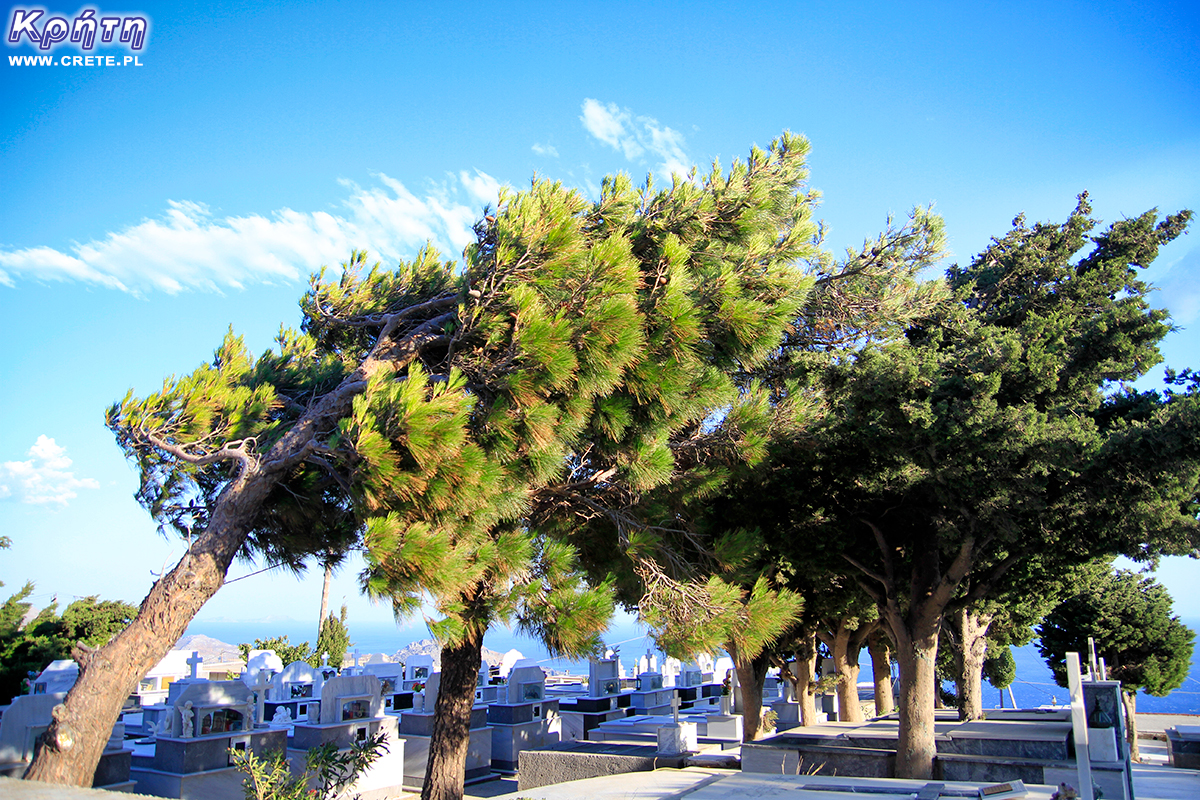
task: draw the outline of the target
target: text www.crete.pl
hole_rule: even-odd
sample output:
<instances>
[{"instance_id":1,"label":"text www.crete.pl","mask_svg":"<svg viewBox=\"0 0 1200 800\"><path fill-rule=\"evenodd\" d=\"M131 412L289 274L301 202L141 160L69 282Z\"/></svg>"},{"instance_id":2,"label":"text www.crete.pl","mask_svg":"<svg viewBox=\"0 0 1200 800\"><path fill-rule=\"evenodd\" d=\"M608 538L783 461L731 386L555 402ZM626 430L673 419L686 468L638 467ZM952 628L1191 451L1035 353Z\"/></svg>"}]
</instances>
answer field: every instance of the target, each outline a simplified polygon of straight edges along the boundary
<instances>
[{"instance_id":1,"label":"text www.crete.pl","mask_svg":"<svg viewBox=\"0 0 1200 800\"><path fill-rule=\"evenodd\" d=\"M8 58L10 66L49 66L72 67L95 67L144 66L137 55L111 56L88 55L84 56L76 55L57 58L53 56L16 56L10 55Z\"/></svg>"}]
</instances>

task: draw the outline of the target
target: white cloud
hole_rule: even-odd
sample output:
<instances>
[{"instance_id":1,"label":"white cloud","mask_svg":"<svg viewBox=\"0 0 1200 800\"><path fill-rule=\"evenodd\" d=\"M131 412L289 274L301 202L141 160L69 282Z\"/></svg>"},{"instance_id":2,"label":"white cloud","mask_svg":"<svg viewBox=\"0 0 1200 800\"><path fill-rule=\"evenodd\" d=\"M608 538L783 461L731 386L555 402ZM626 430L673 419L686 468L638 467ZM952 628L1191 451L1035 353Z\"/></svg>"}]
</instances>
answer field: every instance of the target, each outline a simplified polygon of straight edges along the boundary
<instances>
[{"instance_id":1,"label":"white cloud","mask_svg":"<svg viewBox=\"0 0 1200 800\"><path fill-rule=\"evenodd\" d=\"M479 202L495 206L498 200L501 185L499 181L491 176L476 169L473 177L465 171L459 173L460 180L469 193Z\"/></svg>"},{"instance_id":2,"label":"white cloud","mask_svg":"<svg viewBox=\"0 0 1200 800\"><path fill-rule=\"evenodd\" d=\"M0 499L14 499L28 504L65 506L67 502L77 496L76 489L99 489L99 482L90 478L78 478L70 470L73 461L66 456L65 448L58 445L54 439L41 434L28 452L29 460L4 462L0 467Z\"/></svg>"},{"instance_id":3,"label":"white cloud","mask_svg":"<svg viewBox=\"0 0 1200 800\"><path fill-rule=\"evenodd\" d=\"M691 165L684 149L685 141L681 133L669 127L662 126L653 118L645 116L636 116L628 109L619 108L615 103L603 104L596 100L589 98L584 101L580 119L587 131L602 142L623 153L630 160L637 159L647 152L659 160L657 173L668 180L673 172L684 176L690 171Z\"/></svg>"},{"instance_id":4,"label":"white cloud","mask_svg":"<svg viewBox=\"0 0 1200 800\"><path fill-rule=\"evenodd\" d=\"M539 143L534 143L531 148L537 155L548 156L558 158L559 154L556 148L551 145L543 145Z\"/></svg>"},{"instance_id":5,"label":"white cloud","mask_svg":"<svg viewBox=\"0 0 1200 800\"><path fill-rule=\"evenodd\" d=\"M458 180L419 197L398 181L382 174L375 176L381 185L364 188L350 181L341 181L350 191L338 213L297 211L285 208L268 215L215 218L206 205L189 201L170 201L162 217L143 221L84 244L73 244L67 252L43 246L0 252L0 282L12 286L16 277L44 280L82 281L133 292L159 290L174 293L186 289L220 290L255 283L298 280L320 266L337 264L354 248L365 248L384 260L395 260L410 254L430 240L446 253L456 255L470 242L480 200L494 202L500 183L477 169L473 175L461 172ZM469 205L458 199L463 192L470 197Z\"/></svg>"}]
</instances>

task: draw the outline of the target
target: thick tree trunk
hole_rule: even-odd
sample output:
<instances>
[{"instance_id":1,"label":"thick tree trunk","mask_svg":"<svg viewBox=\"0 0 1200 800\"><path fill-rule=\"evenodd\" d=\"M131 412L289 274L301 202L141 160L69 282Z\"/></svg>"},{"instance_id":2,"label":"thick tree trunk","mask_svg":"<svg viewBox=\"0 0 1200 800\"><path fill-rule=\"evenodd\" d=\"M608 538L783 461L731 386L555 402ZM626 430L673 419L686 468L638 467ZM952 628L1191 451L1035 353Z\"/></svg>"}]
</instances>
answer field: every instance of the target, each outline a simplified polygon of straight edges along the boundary
<instances>
[{"instance_id":1,"label":"thick tree trunk","mask_svg":"<svg viewBox=\"0 0 1200 800\"><path fill-rule=\"evenodd\" d=\"M982 671L986 654L987 634L994 616L990 614L975 614L964 608L953 613L952 620L960 646L959 657L956 661L959 668L957 679L957 704L960 718L964 722L983 718L982 703Z\"/></svg>"},{"instance_id":2,"label":"thick tree trunk","mask_svg":"<svg viewBox=\"0 0 1200 800\"><path fill-rule=\"evenodd\" d=\"M244 475L227 489L208 529L197 538L178 564L152 587L131 624L100 650L76 653L80 674L61 705L55 707L50 727L43 735L25 778L47 782L90 787L97 764L126 698L135 691L140 680L161 660L181 636L200 608L223 584L228 567L245 538L248 522L274 483L256 472Z\"/></svg>"},{"instance_id":3,"label":"thick tree trunk","mask_svg":"<svg viewBox=\"0 0 1200 800\"><path fill-rule=\"evenodd\" d=\"M795 691L795 695L800 707L801 726L810 726L818 724L815 699L817 651L815 634L811 633L806 636L805 646L799 649L797 653L797 679Z\"/></svg>"},{"instance_id":4,"label":"thick tree trunk","mask_svg":"<svg viewBox=\"0 0 1200 800\"><path fill-rule=\"evenodd\" d=\"M881 716L892 713L895 708L891 669L891 642L880 627L868 637L867 646L872 663L876 715Z\"/></svg>"},{"instance_id":5,"label":"thick tree trunk","mask_svg":"<svg viewBox=\"0 0 1200 800\"><path fill-rule=\"evenodd\" d=\"M933 764L936 753L934 721L934 698L937 687L936 662L942 607L925 602L910 608L907 614L901 614L897 604L888 604L887 619L897 651L900 689L898 707L899 727L895 777L927 780L933 777Z\"/></svg>"},{"instance_id":6,"label":"thick tree trunk","mask_svg":"<svg viewBox=\"0 0 1200 800\"><path fill-rule=\"evenodd\" d=\"M1126 719L1127 743L1131 761L1140 763L1140 756L1138 746L1136 712L1136 692L1130 692L1122 689L1121 693Z\"/></svg>"},{"instance_id":7,"label":"thick tree trunk","mask_svg":"<svg viewBox=\"0 0 1200 800\"><path fill-rule=\"evenodd\" d=\"M429 760L425 767L425 782L421 789L421 800L462 800L467 768L467 749L471 742L471 709L475 704L475 685L479 677L479 666L483 661L483 633L472 628L460 644L442 649L442 676L434 709L433 732L429 740Z\"/></svg>"},{"instance_id":8,"label":"thick tree trunk","mask_svg":"<svg viewBox=\"0 0 1200 800\"><path fill-rule=\"evenodd\" d=\"M877 623L863 623L852 629L848 624L853 618L843 618L838 620L835 631L820 636L831 652L837 678L836 688L839 710L838 721L862 722L864 718L857 685L860 668L859 662L861 650L867 638L877 628Z\"/></svg>"},{"instance_id":9,"label":"thick tree trunk","mask_svg":"<svg viewBox=\"0 0 1200 800\"><path fill-rule=\"evenodd\" d=\"M762 737L762 699L766 673L770 664L769 655L764 652L749 660L743 659L732 644L727 649L734 661L742 701L743 731L743 741L750 742Z\"/></svg>"}]
</instances>

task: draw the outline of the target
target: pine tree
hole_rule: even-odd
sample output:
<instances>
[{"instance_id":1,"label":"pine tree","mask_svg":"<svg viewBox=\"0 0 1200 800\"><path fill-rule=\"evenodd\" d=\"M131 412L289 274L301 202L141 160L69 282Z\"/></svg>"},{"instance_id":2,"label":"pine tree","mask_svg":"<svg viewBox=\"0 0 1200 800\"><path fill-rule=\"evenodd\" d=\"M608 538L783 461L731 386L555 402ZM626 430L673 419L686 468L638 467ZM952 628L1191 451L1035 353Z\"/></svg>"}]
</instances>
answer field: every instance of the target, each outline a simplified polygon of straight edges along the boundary
<instances>
[{"instance_id":1,"label":"pine tree","mask_svg":"<svg viewBox=\"0 0 1200 800\"><path fill-rule=\"evenodd\" d=\"M668 189L636 188L623 176L607 179L595 204L547 180L509 197L478 225L462 271L429 248L389 271L355 253L339 272L316 275L304 300L301 331L281 330L276 349L255 360L231 332L210 362L145 398L127 397L109 410L108 423L142 475L138 498L163 526L187 535L190 547L179 565L154 585L132 624L110 644L82 658L79 680L46 735L27 777L80 784L89 779L122 700L180 635L239 554L266 554L290 565L310 555L344 547L365 522L369 589L407 613L422 590L433 596L442 617L433 624L447 654L427 795L461 796L465 674L473 683L483 631L497 620L514 620L563 653L592 648L612 606L606 583L585 581L574 549L559 539L565 518L620 517L638 495L668 481L684 466L700 466L741 446L763 416L731 412L720 424L704 427L716 409L740 403L733 373L752 368L777 346L783 326L796 315L807 282L793 264L814 248L813 195L802 191L806 141L789 134L723 173L717 166L704 179L676 179ZM672 444L687 430L683 450Z\"/></svg>"}]
</instances>

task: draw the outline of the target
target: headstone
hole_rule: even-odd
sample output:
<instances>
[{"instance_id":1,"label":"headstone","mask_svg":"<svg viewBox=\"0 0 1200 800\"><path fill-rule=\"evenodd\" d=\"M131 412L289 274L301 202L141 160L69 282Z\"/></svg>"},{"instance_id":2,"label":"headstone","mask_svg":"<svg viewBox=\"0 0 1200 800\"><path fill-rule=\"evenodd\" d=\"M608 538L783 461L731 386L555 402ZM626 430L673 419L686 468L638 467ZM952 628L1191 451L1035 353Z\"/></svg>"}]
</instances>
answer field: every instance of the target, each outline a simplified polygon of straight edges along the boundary
<instances>
[{"instance_id":1,"label":"headstone","mask_svg":"<svg viewBox=\"0 0 1200 800\"><path fill-rule=\"evenodd\" d=\"M507 679L513 666L518 662L524 660L524 656L517 649L511 649L504 654L501 661L499 673L501 678Z\"/></svg>"},{"instance_id":2,"label":"headstone","mask_svg":"<svg viewBox=\"0 0 1200 800\"><path fill-rule=\"evenodd\" d=\"M588 696L594 698L615 696L620 693L620 678L618 672L618 662L614 659L592 659L589 663L589 673Z\"/></svg>"},{"instance_id":3,"label":"headstone","mask_svg":"<svg viewBox=\"0 0 1200 800\"><path fill-rule=\"evenodd\" d=\"M333 677L322 686L320 724L328 724L382 717L384 709L379 678L373 675L362 675L346 676Z\"/></svg>"},{"instance_id":4,"label":"headstone","mask_svg":"<svg viewBox=\"0 0 1200 800\"><path fill-rule=\"evenodd\" d=\"M404 666L404 677L403 688L407 690L414 690L416 684L424 685L433 671L433 657L426 654L418 654L410 657Z\"/></svg>"},{"instance_id":5,"label":"headstone","mask_svg":"<svg viewBox=\"0 0 1200 800\"><path fill-rule=\"evenodd\" d=\"M77 663L70 659L52 661L38 676L33 679L30 694L64 694L71 689L79 676L79 668Z\"/></svg>"},{"instance_id":6,"label":"headstone","mask_svg":"<svg viewBox=\"0 0 1200 800\"><path fill-rule=\"evenodd\" d=\"M493 703L486 708L486 719L491 728L491 755L493 766L503 771L516 771L520 751L556 744L561 740L562 723L558 713L559 700L547 699L545 689L545 672L532 660L522 659L514 662L509 671L502 702Z\"/></svg>"},{"instance_id":7,"label":"headstone","mask_svg":"<svg viewBox=\"0 0 1200 800\"><path fill-rule=\"evenodd\" d=\"M267 671L272 674L280 673L284 667L282 661L273 650L251 650L242 676L244 680L251 679L261 671Z\"/></svg>"},{"instance_id":8,"label":"headstone","mask_svg":"<svg viewBox=\"0 0 1200 800\"><path fill-rule=\"evenodd\" d=\"M273 682L269 672L265 671L260 671L255 674L252 683L248 685L254 694L254 707L255 711L253 719L256 723L264 721L265 713L265 703L269 690Z\"/></svg>"}]
</instances>

